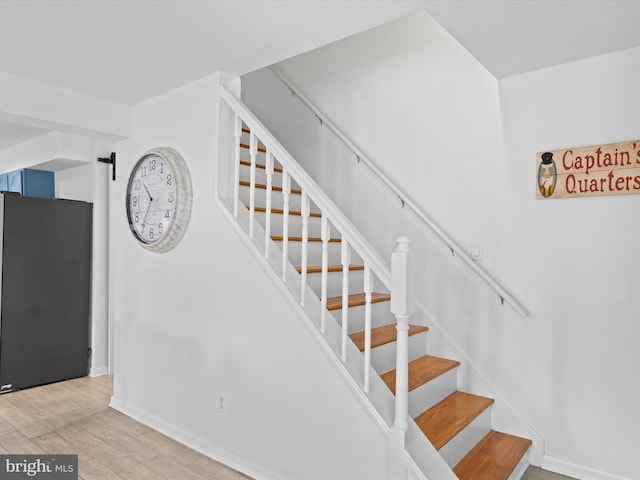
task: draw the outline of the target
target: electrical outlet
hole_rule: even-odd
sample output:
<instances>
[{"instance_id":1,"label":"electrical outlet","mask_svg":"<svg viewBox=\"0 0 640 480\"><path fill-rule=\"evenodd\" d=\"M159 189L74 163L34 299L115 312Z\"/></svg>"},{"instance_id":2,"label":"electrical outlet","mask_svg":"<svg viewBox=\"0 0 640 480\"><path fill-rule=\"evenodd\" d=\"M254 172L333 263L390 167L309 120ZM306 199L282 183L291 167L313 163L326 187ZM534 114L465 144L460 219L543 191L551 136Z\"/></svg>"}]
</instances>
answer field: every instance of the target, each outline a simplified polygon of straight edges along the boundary
<instances>
[{"instance_id":1,"label":"electrical outlet","mask_svg":"<svg viewBox=\"0 0 640 480\"><path fill-rule=\"evenodd\" d=\"M482 242L473 242L471 245L471 257L475 260L481 260L483 257L483 246Z\"/></svg>"}]
</instances>

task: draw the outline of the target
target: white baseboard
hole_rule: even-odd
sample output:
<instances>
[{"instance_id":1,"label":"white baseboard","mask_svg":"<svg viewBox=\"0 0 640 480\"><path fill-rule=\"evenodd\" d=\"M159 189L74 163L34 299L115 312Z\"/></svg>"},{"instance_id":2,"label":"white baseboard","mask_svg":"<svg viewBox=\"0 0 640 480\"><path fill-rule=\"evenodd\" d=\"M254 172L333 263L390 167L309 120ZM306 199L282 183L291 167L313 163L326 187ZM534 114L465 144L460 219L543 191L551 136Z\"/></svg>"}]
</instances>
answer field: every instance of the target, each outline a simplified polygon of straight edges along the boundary
<instances>
[{"instance_id":1,"label":"white baseboard","mask_svg":"<svg viewBox=\"0 0 640 480\"><path fill-rule=\"evenodd\" d=\"M169 437L229 467L257 480L294 480L276 471L263 466L191 434L147 412L126 404L112 396L110 406L120 412Z\"/></svg>"},{"instance_id":2,"label":"white baseboard","mask_svg":"<svg viewBox=\"0 0 640 480\"><path fill-rule=\"evenodd\" d=\"M544 455L542 465L543 469L556 473L573 477L579 480L634 480L629 477L626 477L596 469L591 467L577 464L561 458L548 455Z\"/></svg>"},{"instance_id":3,"label":"white baseboard","mask_svg":"<svg viewBox=\"0 0 640 480\"><path fill-rule=\"evenodd\" d=\"M104 375L108 375L109 371L107 366L104 366L100 367L91 367L89 372L89 376L92 377L96 377Z\"/></svg>"}]
</instances>

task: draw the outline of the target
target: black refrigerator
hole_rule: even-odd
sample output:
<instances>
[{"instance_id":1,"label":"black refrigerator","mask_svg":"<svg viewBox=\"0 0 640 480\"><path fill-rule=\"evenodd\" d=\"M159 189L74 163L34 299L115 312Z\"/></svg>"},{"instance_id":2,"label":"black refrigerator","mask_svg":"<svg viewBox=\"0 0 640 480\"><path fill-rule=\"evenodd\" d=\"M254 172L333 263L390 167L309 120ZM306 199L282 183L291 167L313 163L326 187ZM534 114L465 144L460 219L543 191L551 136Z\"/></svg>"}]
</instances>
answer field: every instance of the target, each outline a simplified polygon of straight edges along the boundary
<instances>
[{"instance_id":1,"label":"black refrigerator","mask_svg":"<svg viewBox=\"0 0 640 480\"><path fill-rule=\"evenodd\" d=\"M0 307L0 394L21 389L88 375L90 354L91 263L92 253L92 204L78 201L29 197L8 193L0 193L1 262Z\"/></svg>"}]
</instances>

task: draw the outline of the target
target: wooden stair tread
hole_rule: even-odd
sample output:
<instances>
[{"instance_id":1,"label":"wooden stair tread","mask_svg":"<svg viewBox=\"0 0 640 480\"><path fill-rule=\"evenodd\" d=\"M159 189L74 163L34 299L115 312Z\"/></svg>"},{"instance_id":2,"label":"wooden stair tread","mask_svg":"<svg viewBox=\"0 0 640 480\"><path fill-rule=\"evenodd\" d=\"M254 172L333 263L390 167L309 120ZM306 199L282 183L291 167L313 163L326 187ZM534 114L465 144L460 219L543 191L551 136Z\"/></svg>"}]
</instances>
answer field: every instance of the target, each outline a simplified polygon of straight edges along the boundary
<instances>
[{"instance_id":1,"label":"wooden stair tread","mask_svg":"<svg viewBox=\"0 0 640 480\"><path fill-rule=\"evenodd\" d=\"M458 391L456 391L437 404L416 417L414 420L434 446L438 450L474 420L479 415L495 402L493 399Z\"/></svg>"},{"instance_id":2,"label":"wooden stair tread","mask_svg":"<svg viewBox=\"0 0 640 480\"><path fill-rule=\"evenodd\" d=\"M396 324L390 324L371 329L371 348L373 348L390 343L395 342L397 338ZM353 333L354 334L348 335L360 351L364 351L365 345L365 331ZM410 324L408 335L411 336L419 333L428 331L428 327L424 326Z\"/></svg>"},{"instance_id":3,"label":"wooden stair tread","mask_svg":"<svg viewBox=\"0 0 640 480\"><path fill-rule=\"evenodd\" d=\"M267 189L267 185L259 183L255 183L255 188L262 189ZM242 180L239 183L241 186L250 187L250 182ZM291 194L301 194L302 192L301 190L297 189L291 189ZM282 192L282 187L278 186L272 186L272 190Z\"/></svg>"},{"instance_id":4,"label":"wooden stair tread","mask_svg":"<svg viewBox=\"0 0 640 480\"><path fill-rule=\"evenodd\" d=\"M454 468L454 472L460 480L507 480L518 464L532 443L531 440L491 430Z\"/></svg>"},{"instance_id":5,"label":"wooden stair tread","mask_svg":"<svg viewBox=\"0 0 640 480\"><path fill-rule=\"evenodd\" d=\"M284 214L284 211L281 209L276 209L272 208L270 213L277 214ZM264 207L256 207L253 209L257 212L261 212L266 213L266 208ZM289 211L290 216L291 215L300 216L303 214L299 211ZM315 212L311 212L309 216L318 218L322 216L320 213ZM250 205L245 208L250 209Z\"/></svg>"},{"instance_id":6,"label":"wooden stair tread","mask_svg":"<svg viewBox=\"0 0 640 480\"><path fill-rule=\"evenodd\" d=\"M289 236L287 241L294 242L301 242L303 237L298 236ZM308 237L308 242L322 242L322 239L319 237ZM271 237L273 241L283 241L284 237L280 235L275 235ZM341 242L340 238L330 238L328 242L335 243Z\"/></svg>"},{"instance_id":7,"label":"wooden stair tread","mask_svg":"<svg viewBox=\"0 0 640 480\"><path fill-rule=\"evenodd\" d=\"M348 306L353 307L365 305L365 293L360 293L358 294L353 294L349 295L348 300ZM342 308L342 296L338 296L336 297L331 297L327 299L327 309L331 311L334 310L338 310ZM385 293L378 293L374 292L372 295L371 304L388 301L391 299L390 295Z\"/></svg>"},{"instance_id":8,"label":"wooden stair tread","mask_svg":"<svg viewBox=\"0 0 640 480\"><path fill-rule=\"evenodd\" d=\"M322 266L320 265L307 266L307 273L314 274L318 273L322 273ZM328 265L327 269L328 273L343 272L343 266L339 264L337 265ZM349 271L357 271L364 270L364 265L349 265ZM297 266L296 269L300 274L302 270L302 266Z\"/></svg>"},{"instance_id":9,"label":"wooden stair tread","mask_svg":"<svg viewBox=\"0 0 640 480\"><path fill-rule=\"evenodd\" d=\"M450 370L459 366L460 362L443 358L426 355L409 362L409 392L447 372ZM382 374L381 377L395 395L396 373L395 369Z\"/></svg>"},{"instance_id":10,"label":"wooden stair tread","mask_svg":"<svg viewBox=\"0 0 640 480\"><path fill-rule=\"evenodd\" d=\"M248 166L250 167L251 166L251 162L242 160L240 162L241 165ZM266 165L256 163L256 168L261 169L266 169ZM274 172L281 173L284 171L282 169L278 167L274 167Z\"/></svg>"}]
</instances>

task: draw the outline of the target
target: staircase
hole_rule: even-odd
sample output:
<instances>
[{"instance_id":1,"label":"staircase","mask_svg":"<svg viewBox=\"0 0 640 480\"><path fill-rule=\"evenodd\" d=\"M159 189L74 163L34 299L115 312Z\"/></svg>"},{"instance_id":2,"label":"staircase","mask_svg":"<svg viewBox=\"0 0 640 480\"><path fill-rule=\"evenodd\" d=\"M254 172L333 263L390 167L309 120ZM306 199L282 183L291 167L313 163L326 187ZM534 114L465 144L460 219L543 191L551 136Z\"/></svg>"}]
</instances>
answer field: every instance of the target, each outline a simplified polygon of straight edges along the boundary
<instances>
[{"instance_id":1,"label":"staircase","mask_svg":"<svg viewBox=\"0 0 640 480\"><path fill-rule=\"evenodd\" d=\"M348 339L361 352L374 375L378 375L394 395L396 386L396 323L389 307L391 296L383 282L371 277L370 269L339 235L329 235L336 230L323 223L323 216L287 172L250 131L245 124L235 135L240 147L235 158L239 205L250 212L252 221L261 224L273 244L265 246L265 256L274 244L283 252L285 261L292 263L300 279L326 308L326 320L323 313L323 322L336 321ZM460 365L459 361L427 355L428 326L410 324L408 334L409 415L454 473L460 480L515 480L520 478L528 466L527 452L532 442L527 439L492 430L491 422L492 399L457 390L457 370ZM366 378L364 392L369 389ZM343 347L343 360L347 350ZM304 304L304 292L300 303Z\"/></svg>"}]
</instances>

